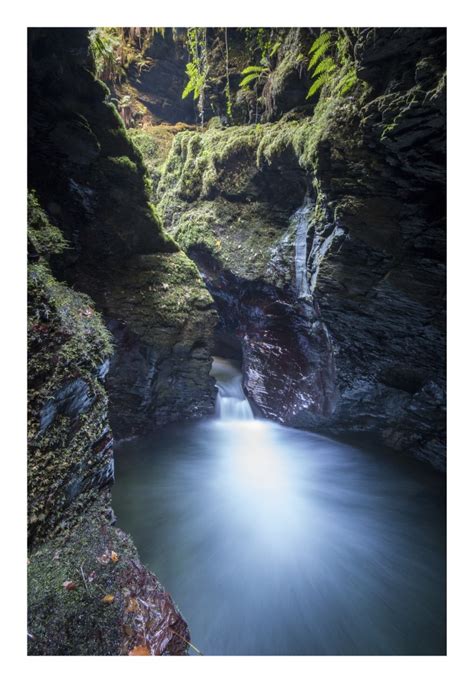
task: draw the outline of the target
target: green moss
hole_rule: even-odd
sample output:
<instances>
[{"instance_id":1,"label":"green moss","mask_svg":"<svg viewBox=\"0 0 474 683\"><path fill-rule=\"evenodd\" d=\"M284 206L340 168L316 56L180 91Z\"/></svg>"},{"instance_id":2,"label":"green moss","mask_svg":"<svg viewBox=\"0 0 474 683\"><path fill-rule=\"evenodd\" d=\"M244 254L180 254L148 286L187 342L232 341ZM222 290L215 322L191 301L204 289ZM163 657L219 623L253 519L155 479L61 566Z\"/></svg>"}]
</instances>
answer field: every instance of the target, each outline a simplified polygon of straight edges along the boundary
<instances>
[{"instance_id":1,"label":"green moss","mask_svg":"<svg viewBox=\"0 0 474 683\"><path fill-rule=\"evenodd\" d=\"M67 247L67 242L64 238L61 232L56 226L52 225L40 205L35 192L33 191L28 194L28 202L27 206L28 216L28 240L33 249L36 254L44 256L62 253Z\"/></svg>"},{"instance_id":2,"label":"green moss","mask_svg":"<svg viewBox=\"0 0 474 683\"><path fill-rule=\"evenodd\" d=\"M107 469L107 455L93 452L93 444L99 440L107 426L107 398L98 370L112 354L111 338L89 297L71 289L54 278L44 257L53 250L62 249L64 242L48 222L36 198L32 194L29 201L29 238L36 243L41 258L28 266L28 507L30 538L39 539L58 523L71 498L70 486L75 480L79 485L87 476L81 473L84 463L88 463L91 477ZM58 392L79 378L87 389L87 411L77 417L54 414L47 427L42 426L42 417ZM42 231L48 236L45 240Z\"/></svg>"},{"instance_id":3,"label":"green moss","mask_svg":"<svg viewBox=\"0 0 474 683\"><path fill-rule=\"evenodd\" d=\"M113 305L118 315L127 320L131 331L135 333L148 344L161 349L161 353L168 353L167 345L179 341L190 346L198 339L212 336L215 318L212 299L204 285L195 265L183 252L159 254L136 257L130 261L121 278L121 288L108 292L108 304Z\"/></svg>"},{"instance_id":4,"label":"green moss","mask_svg":"<svg viewBox=\"0 0 474 683\"><path fill-rule=\"evenodd\" d=\"M247 278L269 277L269 263L289 227L289 216L265 203L272 194L266 189L274 180L273 172L299 165L302 176L307 173L316 187L321 145L326 141L331 141L331 154L344 155L348 143L340 139L339 130L357 116L357 106L350 100L339 97L327 97L319 101L311 118L245 126L236 126L223 129L213 128L203 132L187 132L177 135L163 170L159 187L160 201L158 206L163 225L174 235L179 245L189 252L192 248L199 247L206 250L225 268L230 268L234 273Z\"/></svg>"},{"instance_id":5,"label":"green moss","mask_svg":"<svg viewBox=\"0 0 474 683\"><path fill-rule=\"evenodd\" d=\"M63 525L52 538L31 553L28 560L28 654L33 655L126 655L135 645L143 643L144 635L148 643L153 643L154 629L168 629L168 623L164 623L162 609L164 594L163 589L153 575L140 565L136 549L128 535L110 525L110 495L104 492L100 495L86 494L76 501L63 520ZM186 654L187 648L185 641L169 632L169 638L161 638L161 648L153 654ZM173 632L184 633L185 638L190 639L178 614L167 614ZM137 612L140 598L150 604L154 622L150 618L146 623ZM103 602L104 596L111 596L112 602Z\"/></svg>"}]
</instances>

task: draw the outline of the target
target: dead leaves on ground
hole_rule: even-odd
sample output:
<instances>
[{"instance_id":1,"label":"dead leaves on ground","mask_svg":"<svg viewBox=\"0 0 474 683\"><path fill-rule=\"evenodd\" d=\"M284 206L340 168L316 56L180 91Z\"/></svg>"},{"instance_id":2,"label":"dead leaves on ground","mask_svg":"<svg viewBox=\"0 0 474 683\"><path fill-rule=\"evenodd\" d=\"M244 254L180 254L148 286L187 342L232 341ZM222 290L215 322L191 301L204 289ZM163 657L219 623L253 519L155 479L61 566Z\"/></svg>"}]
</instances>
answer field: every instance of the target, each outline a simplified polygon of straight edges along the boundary
<instances>
[{"instance_id":1,"label":"dead leaves on ground","mask_svg":"<svg viewBox=\"0 0 474 683\"><path fill-rule=\"evenodd\" d=\"M126 610L128 612L136 612L139 608L138 602L136 598L132 597L129 601Z\"/></svg>"},{"instance_id":2,"label":"dead leaves on ground","mask_svg":"<svg viewBox=\"0 0 474 683\"><path fill-rule=\"evenodd\" d=\"M97 561L101 564L105 565L109 563L111 561L114 563L118 562L119 558L119 556L114 550L110 551L106 550L100 557L97 557Z\"/></svg>"},{"instance_id":3,"label":"dead leaves on ground","mask_svg":"<svg viewBox=\"0 0 474 683\"><path fill-rule=\"evenodd\" d=\"M101 600L102 602L106 604L110 604L114 602L115 598L116 597L112 594L106 594Z\"/></svg>"},{"instance_id":4,"label":"dead leaves on ground","mask_svg":"<svg viewBox=\"0 0 474 683\"><path fill-rule=\"evenodd\" d=\"M71 591L71 590L75 590L77 589L77 585L74 581L66 580L62 584L65 589Z\"/></svg>"},{"instance_id":5,"label":"dead leaves on ground","mask_svg":"<svg viewBox=\"0 0 474 683\"><path fill-rule=\"evenodd\" d=\"M128 654L130 656L151 656L151 653L149 649L146 645L138 645L133 648Z\"/></svg>"}]
</instances>

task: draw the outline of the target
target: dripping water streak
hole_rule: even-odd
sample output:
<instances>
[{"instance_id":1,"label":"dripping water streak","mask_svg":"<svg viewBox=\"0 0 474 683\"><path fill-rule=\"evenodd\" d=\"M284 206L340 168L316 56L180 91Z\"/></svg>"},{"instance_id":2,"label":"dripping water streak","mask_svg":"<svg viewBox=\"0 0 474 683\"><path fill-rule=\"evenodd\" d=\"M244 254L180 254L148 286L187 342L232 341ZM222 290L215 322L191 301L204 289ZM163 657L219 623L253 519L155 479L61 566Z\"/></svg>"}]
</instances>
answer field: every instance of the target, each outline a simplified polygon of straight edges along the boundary
<instances>
[{"instance_id":1,"label":"dripping water streak","mask_svg":"<svg viewBox=\"0 0 474 683\"><path fill-rule=\"evenodd\" d=\"M314 205L307 195L303 204L292 216L291 222L294 226L296 231L295 244L295 281L298 297L305 298L310 296L310 292L307 275L307 238L310 218Z\"/></svg>"}]
</instances>

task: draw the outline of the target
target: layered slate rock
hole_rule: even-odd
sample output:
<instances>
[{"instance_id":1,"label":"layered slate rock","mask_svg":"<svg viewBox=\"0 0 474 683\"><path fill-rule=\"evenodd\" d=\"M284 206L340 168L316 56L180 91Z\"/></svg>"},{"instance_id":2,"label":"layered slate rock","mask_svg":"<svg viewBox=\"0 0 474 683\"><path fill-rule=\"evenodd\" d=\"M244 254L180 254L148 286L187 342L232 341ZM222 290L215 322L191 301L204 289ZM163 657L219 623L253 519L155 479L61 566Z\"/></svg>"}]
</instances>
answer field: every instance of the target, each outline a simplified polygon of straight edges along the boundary
<instances>
[{"instance_id":1,"label":"layered slate rock","mask_svg":"<svg viewBox=\"0 0 474 683\"><path fill-rule=\"evenodd\" d=\"M59 229L50 223L35 195L29 196L28 335L28 652L34 655L125 655L137 645L146 645L151 654L185 654L189 637L186 624L159 582L141 563L131 539L113 525L109 488L113 480L112 434L107 413L107 398L104 382L112 352L111 338L90 298L54 278L49 262L53 254L60 256L68 246Z\"/></svg>"},{"instance_id":2,"label":"layered slate rock","mask_svg":"<svg viewBox=\"0 0 474 683\"><path fill-rule=\"evenodd\" d=\"M290 116L278 122L178 134L161 177L159 208L165 225L199 266L218 305L224 332L239 339L243 349L246 390L264 415L298 426L340 434L369 433L385 444L444 469L445 465L445 62L445 32L437 29L373 29L360 32L355 48L358 83L354 96L321 97L312 117ZM304 224L300 220L309 205Z\"/></svg>"},{"instance_id":3,"label":"layered slate rock","mask_svg":"<svg viewBox=\"0 0 474 683\"><path fill-rule=\"evenodd\" d=\"M211 364L210 349L215 319L211 311L212 301L196 269L170 237L165 234L150 200L150 182L146 175L141 154L129 139L105 86L93 77L86 29L32 29L29 36L29 178L47 212L59 225L69 245L67 251L50 261L54 274L92 297L103 314L107 325L113 333L116 353L106 381L110 405L110 417L116 436L124 437L150 430L173 419L209 413L213 410L214 387L208 372ZM129 305L124 305L123 291L131 282Z\"/></svg>"}]
</instances>

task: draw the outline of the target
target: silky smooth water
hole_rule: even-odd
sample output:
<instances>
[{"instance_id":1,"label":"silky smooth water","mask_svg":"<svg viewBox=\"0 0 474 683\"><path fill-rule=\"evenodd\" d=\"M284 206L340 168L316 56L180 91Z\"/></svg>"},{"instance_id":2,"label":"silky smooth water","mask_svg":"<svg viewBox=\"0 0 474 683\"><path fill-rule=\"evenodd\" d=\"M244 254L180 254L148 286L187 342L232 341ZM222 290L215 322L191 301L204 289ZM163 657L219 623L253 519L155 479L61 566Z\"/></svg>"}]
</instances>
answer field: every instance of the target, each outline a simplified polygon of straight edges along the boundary
<instances>
[{"instance_id":1,"label":"silky smooth water","mask_svg":"<svg viewBox=\"0 0 474 683\"><path fill-rule=\"evenodd\" d=\"M216 417L225 420L253 420L253 415L252 410L242 388L242 375L238 366L234 361L216 356L214 358L210 374L214 377L218 393L216 400Z\"/></svg>"},{"instance_id":2,"label":"silky smooth water","mask_svg":"<svg viewBox=\"0 0 474 683\"><path fill-rule=\"evenodd\" d=\"M262 655L443 654L445 650L445 513L444 478L422 464L380 453L367 452L323 437L254 419L241 388L228 389L238 371L220 358L212 369L222 398L236 399L218 407L221 418L172 425L149 437L123 443L116 448L116 483L113 489L113 502L120 526L131 533L142 558L169 591L189 624L193 643L206 655Z\"/></svg>"}]
</instances>

